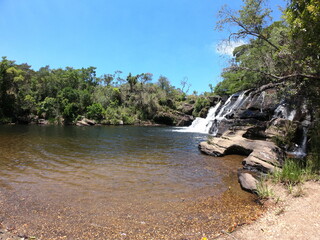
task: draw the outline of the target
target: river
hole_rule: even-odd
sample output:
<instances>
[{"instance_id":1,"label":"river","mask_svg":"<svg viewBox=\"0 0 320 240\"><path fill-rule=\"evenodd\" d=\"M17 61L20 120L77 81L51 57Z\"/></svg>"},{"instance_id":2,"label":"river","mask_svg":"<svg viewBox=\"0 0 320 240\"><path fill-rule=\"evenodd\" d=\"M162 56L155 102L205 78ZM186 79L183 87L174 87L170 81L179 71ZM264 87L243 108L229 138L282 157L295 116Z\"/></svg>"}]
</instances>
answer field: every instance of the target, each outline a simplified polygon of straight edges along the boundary
<instances>
[{"instance_id":1,"label":"river","mask_svg":"<svg viewBox=\"0 0 320 240\"><path fill-rule=\"evenodd\" d=\"M20 235L34 236L38 239L199 239L203 237L212 238L221 232L257 216L261 209L254 201L256 197L241 190L237 182L236 171L241 165L242 156L229 156L222 158L215 158L201 154L197 147L198 143L208 137L204 134L175 132L173 128L166 127L108 126L85 127L65 126L17 126L0 126L0 219L3 225Z\"/></svg>"}]
</instances>

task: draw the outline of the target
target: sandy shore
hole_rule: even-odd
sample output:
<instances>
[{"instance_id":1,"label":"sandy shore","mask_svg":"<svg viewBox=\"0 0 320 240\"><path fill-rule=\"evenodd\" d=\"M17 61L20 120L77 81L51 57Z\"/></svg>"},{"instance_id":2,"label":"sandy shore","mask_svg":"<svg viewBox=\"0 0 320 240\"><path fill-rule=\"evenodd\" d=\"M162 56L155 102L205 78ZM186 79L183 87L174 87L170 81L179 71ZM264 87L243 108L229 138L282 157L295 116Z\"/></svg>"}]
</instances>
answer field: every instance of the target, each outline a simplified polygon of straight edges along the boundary
<instances>
[{"instance_id":1,"label":"sandy shore","mask_svg":"<svg viewBox=\"0 0 320 240\"><path fill-rule=\"evenodd\" d=\"M225 233L217 239L222 240L268 240L273 240L277 239L286 240L320 240L320 182L306 182L301 188L297 187L294 188L292 194L289 194L287 189L281 186L273 186L275 196L272 203L266 203L271 205L268 211L259 219L251 224L240 227L234 232L230 234Z\"/></svg>"},{"instance_id":2,"label":"sandy shore","mask_svg":"<svg viewBox=\"0 0 320 240\"><path fill-rule=\"evenodd\" d=\"M297 240L316 240L320 239L320 182L307 182L301 188L297 187L294 188L291 194L282 186L273 186L274 196L273 200L268 200L265 204L269 205L269 210L260 218L256 221L238 228L232 233L225 233L218 237L219 240L271 240L279 239L284 240ZM35 239L31 237L18 236L9 230L0 227L0 240L5 239L17 240L18 239Z\"/></svg>"}]
</instances>

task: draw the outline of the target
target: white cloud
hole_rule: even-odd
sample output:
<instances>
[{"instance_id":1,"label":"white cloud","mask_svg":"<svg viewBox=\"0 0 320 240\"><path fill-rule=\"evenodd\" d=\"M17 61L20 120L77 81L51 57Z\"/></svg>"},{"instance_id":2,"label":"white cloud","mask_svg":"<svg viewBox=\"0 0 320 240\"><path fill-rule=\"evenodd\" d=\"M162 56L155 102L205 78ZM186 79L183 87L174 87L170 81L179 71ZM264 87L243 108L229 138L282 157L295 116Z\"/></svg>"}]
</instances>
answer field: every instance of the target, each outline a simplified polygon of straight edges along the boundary
<instances>
[{"instance_id":1,"label":"white cloud","mask_svg":"<svg viewBox=\"0 0 320 240\"><path fill-rule=\"evenodd\" d=\"M233 56L233 52L236 47L246 44L246 42L242 40L238 40L240 41L223 41L218 44L215 46L215 50L218 54L223 55Z\"/></svg>"}]
</instances>

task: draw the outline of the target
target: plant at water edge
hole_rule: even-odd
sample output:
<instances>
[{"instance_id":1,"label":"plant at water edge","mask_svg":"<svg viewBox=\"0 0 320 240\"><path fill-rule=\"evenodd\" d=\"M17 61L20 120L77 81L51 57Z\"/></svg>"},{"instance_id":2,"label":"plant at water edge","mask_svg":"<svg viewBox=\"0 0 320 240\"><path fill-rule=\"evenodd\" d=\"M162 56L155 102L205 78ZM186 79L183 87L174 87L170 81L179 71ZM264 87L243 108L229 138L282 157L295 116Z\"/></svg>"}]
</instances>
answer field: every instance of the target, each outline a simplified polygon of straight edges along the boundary
<instances>
[{"instance_id":1,"label":"plant at water edge","mask_svg":"<svg viewBox=\"0 0 320 240\"><path fill-rule=\"evenodd\" d=\"M261 178L257 183L257 187L256 192L259 198L262 199L269 199L269 198L274 196L274 192L273 191L269 186L266 180L266 178Z\"/></svg>"},{"instance_id":2,"label":"plant at water edge","mask_svg":"<svg viewBox=\"0 0 320 240\"><path fill-rule=\"evenodd\" d=\"M279 178L281 182L288 186L293 185L295 185L304 181L305 177L306 176L308 172L307 170L302 164L299 160L295 159L287 159L284 164L282 169L279 174L280 174Z\"/></svg>"}]
</instances>

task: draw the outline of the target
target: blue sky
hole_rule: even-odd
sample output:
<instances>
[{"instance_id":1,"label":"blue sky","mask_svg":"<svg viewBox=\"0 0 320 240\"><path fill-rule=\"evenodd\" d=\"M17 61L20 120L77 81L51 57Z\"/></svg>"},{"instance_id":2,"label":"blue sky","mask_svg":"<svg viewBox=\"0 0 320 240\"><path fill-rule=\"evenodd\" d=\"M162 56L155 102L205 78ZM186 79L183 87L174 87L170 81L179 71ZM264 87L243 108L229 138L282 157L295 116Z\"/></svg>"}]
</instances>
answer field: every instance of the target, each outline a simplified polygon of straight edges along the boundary
<instances>
[{"instance_id":1,"label":"blue sky","mask_svg":"<svg viewBox=\"0 0 320 240\"><path fill-rule=\"evenodd\" d=\"M208 84L216 85L220 80L221 69L226 66L228 57L217 52L216 48L217 44L228 36L228 32L218 32L214 30L218 11L225 3L236 9L242 4L241 0L227 0L223 1L205 0L64 0L0 0L0 55L20 63L27 63L37 70L41 67L48 65L52 68L56 68L70 66L76 68L93 66L97 67L97 75L112 73L117 70L122 70L125 77L129 72L135 74L149 72L154 74L154 82L161 75L168 77L171 83L180 88L180 81L186 76L191 86L190 91L196 90L200 93L209 90ZM271 6L277 11L277 5L283 4L283 0L271 0ZM277 19L278 14L274 13Z\"/></svg>"}]
</instances>

